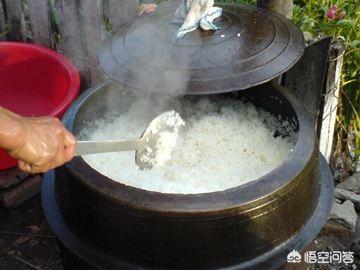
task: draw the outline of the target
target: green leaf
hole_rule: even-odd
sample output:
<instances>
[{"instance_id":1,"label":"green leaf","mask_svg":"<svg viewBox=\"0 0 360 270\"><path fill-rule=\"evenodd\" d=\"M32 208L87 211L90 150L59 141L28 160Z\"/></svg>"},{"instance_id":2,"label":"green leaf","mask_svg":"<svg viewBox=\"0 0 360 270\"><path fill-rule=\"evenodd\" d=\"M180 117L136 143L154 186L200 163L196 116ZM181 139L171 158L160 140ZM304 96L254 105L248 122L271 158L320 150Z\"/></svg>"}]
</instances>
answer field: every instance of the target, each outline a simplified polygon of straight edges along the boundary
<instances>
[{"instance_id":1,"label":"green leaf","mask_svg":"<svg viewBox=\"0 0 360 270\"><path fill-rule=\"evenodd\" d=\"M350 19L343 19L336 22L338 23L336 24L341 25L346 25L355 26L355 22L357 21Z\"/></svg>"},{"instance_id":2,"label":"green leaf","mask_svg":"<svg viewBox=\"0 0 360 270\"><path fill-rule=\"evenodd\" d=\"M360 44L360 40L352 40L354 41L346 42L345 43L347 47L349 47L354 48L358 46Z\"/></svg>"}]
</instances>

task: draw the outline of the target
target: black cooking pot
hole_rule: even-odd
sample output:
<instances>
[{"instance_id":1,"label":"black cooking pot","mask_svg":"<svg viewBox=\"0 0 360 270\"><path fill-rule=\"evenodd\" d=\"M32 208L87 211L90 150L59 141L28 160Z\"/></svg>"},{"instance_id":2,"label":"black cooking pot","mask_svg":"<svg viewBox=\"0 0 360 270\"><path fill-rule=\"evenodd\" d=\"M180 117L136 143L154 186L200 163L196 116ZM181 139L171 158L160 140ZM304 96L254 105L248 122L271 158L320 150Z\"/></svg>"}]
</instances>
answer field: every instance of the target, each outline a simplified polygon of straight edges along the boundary
<instances>
[{"instance_id":1,"label":"black cooking pot","mask_svg":"<svg viewBox=\"0 0 360 270\"><path fill-rule=\"evenodd\" d=\"M294 123L298 132L296 144L293 151L281 165L262 177L246 184L223 191L199 194L167 194L142 190L116 182L101 174L88 165L81 157L77 157L64 166L55 170L55 178L48 176L49 181L44 183L43 197L45 212L50 224L61 241L64 236L59 228L64 225L81 244L96 251L83 257L98 269L131 269L148 268L153 269L166 268L201 269L232 267L236 269L253 266L250 262L277 249L298 236L314 217L317 208L323 212L315 217L318 227L307 233L302 247L318 233L325 221L331 202L331 191L329 185L321 200L321 180L327 182L329 173L321 179L319 170L318 153L313 119L291 94L275 83L269 83L258 87L225 95L250 101L259 107ZM122 89L116 83L108 81L85 92L68 111L63 120L69 130L78 133L87 121L103 117L106 112L123 113L135 98L134 91ZM77 252L85 248L72 248L68 240L62 243L69 249ZM107 256L105 260L110 265L96 264L104 260L103 253ZM274 262L268 265L266 269L280 265Z\"/></svg>"}]
</instances>

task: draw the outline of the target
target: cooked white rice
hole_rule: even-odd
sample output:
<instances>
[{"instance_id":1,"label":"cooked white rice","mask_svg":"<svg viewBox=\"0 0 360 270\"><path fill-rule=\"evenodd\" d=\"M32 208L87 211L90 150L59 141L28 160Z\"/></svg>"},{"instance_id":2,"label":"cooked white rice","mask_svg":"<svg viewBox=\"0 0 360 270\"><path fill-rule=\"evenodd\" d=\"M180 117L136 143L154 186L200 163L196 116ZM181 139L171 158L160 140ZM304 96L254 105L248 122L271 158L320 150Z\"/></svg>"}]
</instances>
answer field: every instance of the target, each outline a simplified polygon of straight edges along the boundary
<instances>
[{"instance_id":1,"label":"cooked white rice","mask_svg":"<svg viewBox=\"0 0 360 270\"><path fill-rule=\"evenodd\" d=\"M166 193L201 193L219 191L238 186L257 179L266 174L282 163L292 150L296 136L295 132L290 131L290 136L272 136L277 132L282 132L285 126L289 131L289 122L278 121L275 117L251 104L233 99L222 99L214 102L205 97L196 102L177 102L174 106L181 109L180 113L187 125L180 130L177 144L173 150L171 159L161 167L146 171L139 170L135 163L135 152L123 152L104 154L97 154L84 156L85 161L92 167L115 181L138 188ZM122 139L139 138L150 121L147 101L139 100L132 104L127 113L98 120L91 123L79 135L91 140Z\"/></svg>"}]
</instances>

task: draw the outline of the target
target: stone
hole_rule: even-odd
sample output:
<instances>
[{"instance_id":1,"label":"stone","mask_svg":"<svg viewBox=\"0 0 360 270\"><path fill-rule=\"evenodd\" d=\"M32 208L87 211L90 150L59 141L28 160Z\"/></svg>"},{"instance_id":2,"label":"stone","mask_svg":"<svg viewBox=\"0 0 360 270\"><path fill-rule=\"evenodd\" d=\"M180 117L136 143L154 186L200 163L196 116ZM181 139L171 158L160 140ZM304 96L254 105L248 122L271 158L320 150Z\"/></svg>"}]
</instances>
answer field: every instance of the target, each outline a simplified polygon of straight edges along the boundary
<instances>
[{"instance_id":1,"label":"stone","mask_svg":"<svg viewBox=\"0 0 360 270\"><path fill-rule=\"evenodd\" d=\"M340 243L344 246L347 246L352 240L354 236L354 232L349 229L341 224L338 223L333 220L329 220L325 225L322 230L320 234L321 237L325 239L326 238L325 242L330 243L328 242ZM338 246L335 243L334 246Z\"/></svg>"},{"instance_id":2,"label":"stone","mask_svg":"<svg viewBox=\"0 0 360 270\"><path fill-rule=\"evenodd\" d=\"M336 198L343 201L348 200L349 200L353 203L354 203L356 209L359 210L360 210L360 195L350 191L338 188L335 188L334 190L334 194L335 198Z\"/></svg>"},{"instance_id":3,"label":"stone","mask_svg":"<svg viewBox=\"0 0 360 270\"><path fill-rule=\"evenodd\" d=\"M334 202L341 204L342 204L343 201L337 198L334 198Z\"/></svg>"},{"instance_id":4,"label":"stone","mask_svg":"<svg viewBox=\"0 0 360 270\"><path fill-rule=\"evenodd\" d=\"M339 204L335 202L333 204L328 220L333 223L342 225L343 226L350 230L350 231L355 232L355 229L357 221L357 214L355 210L354 204L349 200L346 200L343 204Z\"/></svg>"},{"instance_id":5,"label":"stone","mask_svg":"<svg viewBox=\"0 0 360 270\"><path fill-rule=\"evenodd\" d=\"M306 43L306 44L310 44L313 43L314 38L313 37L311 33L307 31L306 31L304 32L303 33L304 39Z\"/></svg>"},{"instance_id":6,"label":"stone","mask_svg":"<svg viewBox=\"0 0 360 270\"><path fill-rule=\"evenodd\" d=\"M349 177L344 181L340 183L335 187L347 190L353 192L357 194L360 194L360 173L357 173Z\"/></svg>"},{"instance_id":7,"label":"stone","mask_svg":"<svg viewBox=\"0 0 360 270\"><path fill-rule=\"evenodd\" d=\"M352 243L353 245L357 245L357 247L359 251L358 255L359 254L360 256L360 216L358 216L358 219L357 224L355 229L355 233L352 239Z\"/></svg>"}]
</instances>

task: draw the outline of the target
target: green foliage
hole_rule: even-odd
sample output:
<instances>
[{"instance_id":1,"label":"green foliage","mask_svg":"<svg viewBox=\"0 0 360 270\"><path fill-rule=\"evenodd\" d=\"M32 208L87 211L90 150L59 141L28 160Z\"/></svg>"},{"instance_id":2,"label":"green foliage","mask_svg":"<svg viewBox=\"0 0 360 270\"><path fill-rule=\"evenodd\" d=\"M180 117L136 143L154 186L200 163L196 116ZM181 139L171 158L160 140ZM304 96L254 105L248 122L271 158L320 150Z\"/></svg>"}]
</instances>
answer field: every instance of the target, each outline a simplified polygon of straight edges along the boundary
<instances>
[{"instance_id":1,"label":"green foliage","mask_svg":"<svg viewBox=\"0 0 360 270\"><path fill-rule=\"evenodd\" d=\"M346 52L344 58L344 64L343 68L341 92L342 104L341 109L338 115L338 123L339 129L346 133L355 132L357 149L356 150L356 155L358 159L360 155L360 78L360 6L357 0L298 0L294 0L295 5L293 15L293 21L304 31L310 32L313 36L322 35L329 35L339 39L343 40L346 46ZM342 12L343 18L332 18L328 12L336 4L338 12Z\"/></svg>"}]
</instances>

